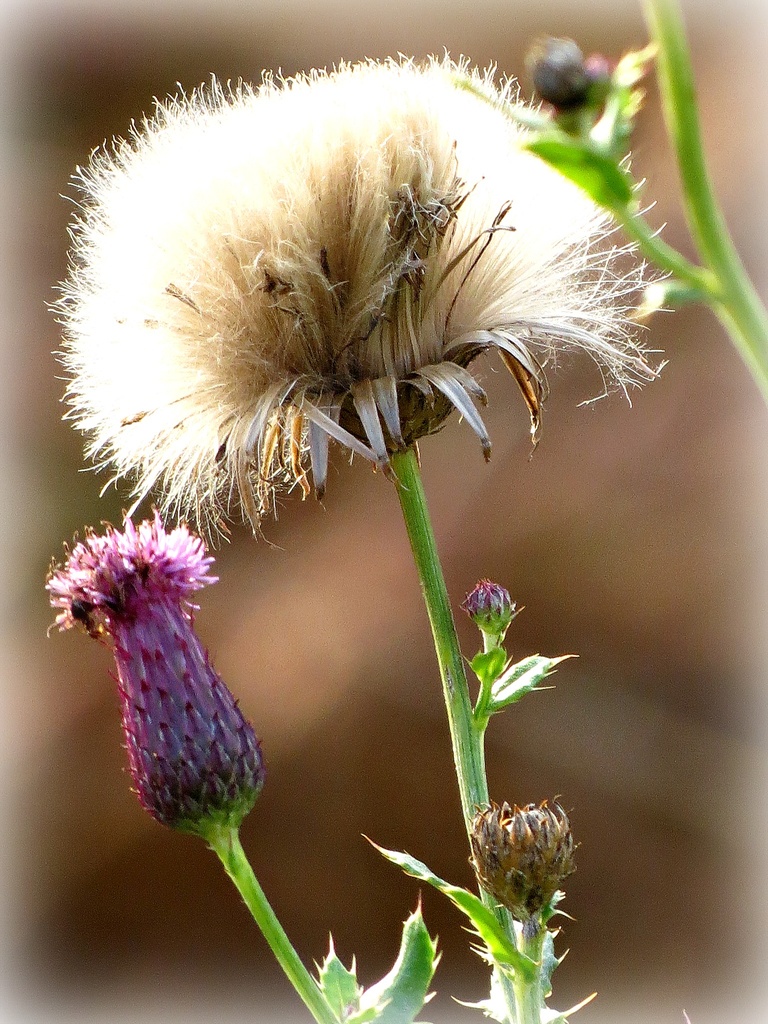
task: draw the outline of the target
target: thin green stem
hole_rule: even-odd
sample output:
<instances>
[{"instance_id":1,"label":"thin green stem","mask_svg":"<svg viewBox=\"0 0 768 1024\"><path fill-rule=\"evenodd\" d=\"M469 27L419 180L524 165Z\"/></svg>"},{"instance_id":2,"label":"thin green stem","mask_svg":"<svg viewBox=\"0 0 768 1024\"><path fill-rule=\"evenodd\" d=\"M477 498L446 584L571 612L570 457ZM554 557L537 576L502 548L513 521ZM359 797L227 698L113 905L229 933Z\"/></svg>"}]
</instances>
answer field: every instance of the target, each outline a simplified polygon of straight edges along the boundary
<instances>
[{"instance_id":1,"label":"thin green stem","mask_svg":"<svg viewBox=\"0 0 768 1024\"><path fill-rule=\"evenodd\" d=\"M705 161L692 67L682 14L677 0L645 0L645 10L650 32L658 47L658 76L666 125L675 149L688 224L700 255L716 282L716 294L711 294L713 308L725 326L768 401L768 315L742 264L729 233L715 194Z\"/></svg>"},{"instance_id":2,"label":"thin green stem","mask_svg":"<svg viewBox=\"0 0 768 1024\"><path fill-rule=\"evenodd\" d=\"M462 657L427 505L416 454L413 449L392 455L391 463L397 480L397 490L431 626L443 687L463 812L468 836L477 807L487 805L489 797L486 778L482 736L473 721L472 706Z\"/></svg>"},{"instance_id":3,"label":"thin green stem","mask_svg":"<svg viewBox=\"0 0 768 1024\"><path fill-rule=\"evenodd\" d=\"M207 842L220 859L227 873L237 888L275 956L290 981L318 1024L339 1024L338 1019L326 1000L319 987L307 970L289 940L257 880L240 842L237 830L230 828L212 828L206 835Z\"/></svg>"},{"instance_id":4,"label":"thin green stem","mask_svg":"<svg viewBox=\"0 0 768 1024\"><path fill-rule=\"evenodd\" d=\"M488 805L489 797L486 775L484 747L485 722L477 723L474 718L465 670L427 504L416 452L413 448L394 454L391 459L399 499L430 622L442 683L465 826L468 837L477 807ZM482 889L480 896L514 940L514 932L509 914ZM498 971L497 975L510 1015L514 1020L514 993L509 979Z\"/></svg>"},{"instance_id":5,"label":"thin green stem","mask_svg":"<svg viewBox=\"0 0 768 1024\"><path fill-rule=\"evenodd\" d=\"M637 243L642 252L659 268L668 272L698 291L714 293L716 281L708 271L687 260L683 255L663 241L651 228L636 208L634 202L628 206L612 205L609 209L625 230ZM473 95L499 110L516 125L538 133L549 133L553 131L553 125L550 119L535 110L489 93L480 83L470 76L460 72L454 72L451 79L457 87Z\"/></svg>"},{"instance_id":6,"label":"thin green stem","mask_svg":"<svg viewBox=\"0 0 768 1024\"><path fill-rule=\"evenodd\" d=\"M611 211L628 235L636 242L641 252L658 268L671 274L677 279L702 294L702 298L714 297L717 293L717 280L711 272L691 262L675 249L664 241L637 210L629 208L616 208Z\"/></svg>"},{"instance_id":7,"label":"thin green stem","mask_svg":"<svg viewBox=\"0 0 768 1024\"><path fill-rule=\"evenodd\" d=\"M530 933L530 925L524 925L518 943L520 950L540 966L532 980L528 980L517 974L514 983L517 1010L516 1024L541 1024L541 1013L544 1002L541 967L545 929L537 922L535 932Z\"/></svg>"}]
</instances>

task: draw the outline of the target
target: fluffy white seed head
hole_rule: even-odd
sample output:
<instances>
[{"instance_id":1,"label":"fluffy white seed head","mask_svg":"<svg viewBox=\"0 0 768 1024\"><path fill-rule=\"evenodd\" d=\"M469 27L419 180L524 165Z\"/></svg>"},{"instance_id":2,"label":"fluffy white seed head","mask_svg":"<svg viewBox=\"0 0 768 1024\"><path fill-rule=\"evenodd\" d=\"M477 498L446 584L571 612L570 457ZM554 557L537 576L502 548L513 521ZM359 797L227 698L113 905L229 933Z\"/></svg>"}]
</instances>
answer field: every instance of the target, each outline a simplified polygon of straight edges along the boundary
<instances>
[{"instance_id":1,"label":"fluffy white seed head","mask_svg":"<svg viewBox=\"0 0 768 1024\"><path fill-rule=\"evenodd\" d=\"M391 453L438 429L452 408L459 410L490 453L490 441L474 402L486 397L466 366L483 350L496 349L519 383L536 432L546 384L542 365L561 347L583 348L598 362L607 383L635 384L654 375L630 335L626 315L643 268L619 269L618 252L606 245L607 219L574 187L521 148L522 132L494 105L456 88L450 77L457 67L447 60L420 67L408 62L355 65L260 87L210 88L166 102L126 140L96 154L76 178L83 197L73 232L72 268L59 303L72 416L89 438L88 455L134 481L137 500L157 486L162 506L210 523L237 504L255 526L280 483L308 488L307 467L320 494L325 488L329 437L383 466ZM508 97L513 88L472 72L490 98Z\"/></svg>"}]
</instances>

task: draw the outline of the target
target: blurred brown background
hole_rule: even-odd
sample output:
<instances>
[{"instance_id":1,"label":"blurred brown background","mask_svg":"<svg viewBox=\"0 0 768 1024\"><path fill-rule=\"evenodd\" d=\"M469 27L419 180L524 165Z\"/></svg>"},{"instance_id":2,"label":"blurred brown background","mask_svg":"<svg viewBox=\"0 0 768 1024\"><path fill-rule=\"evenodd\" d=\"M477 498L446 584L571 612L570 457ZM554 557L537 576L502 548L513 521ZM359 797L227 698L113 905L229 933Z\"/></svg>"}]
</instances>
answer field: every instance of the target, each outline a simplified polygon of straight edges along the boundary
<instances>
[{"instance_id":1,"label":"blurred brown background","mask_svg":"<svg viewBox=\"0 0 768 1024\"><path fill-rule=\"evenodd\" d=\"M530 460L526 414L510 380L486 367L494 458L486 467L471 432L456 421L422 445L423 466L450 589L456 602L484 574L504 582L526 609L509 632L514 654L578 652L555 677L556 689L534 695L491 725L488 755L492 796L521 803L561 794L581 843L560 950L572 951L554 977L554 1005L564 1008L597 988L600 997L580 1021L671 1021L764 1020L765 730L766 409L713 317L693 309L655 318L646 341L670 359L660 379L626 403L620 395L580 408L601 385L588 361L566 362L552 378L542 443ZM344 59L449 51L522 74L524 49L539 34L571 35L586 50L615 55L646 40L638 3L374 0L363 9L349 0L234 3L37 2L8 7L3 15L5 278L3 325L5 668L2 764L5 794L4 995L10 1020L305 1020L239 899L202 843L166 832L141 812L128 787L108 654L79 636L45 635L51 617L42 588L49 557L83 524L118 518L126 493L98 493L105 479L82 470L81 440L62 419L56 324L45 308L65 270L68 176L88 153L181 83L188 90L209 77L258 79L263 68L292 72ZM344 960L356 955L366 984L385 971L395 954L401 922L418 900L418 885L381 860L360 835L415 854L451 881L471 882L438 680L426 621L393 491L387 481L337 453L324 506L288 497L258 543L241 526L217 556L221 583L204 595L197 623L219 669L263 735L269 784L244 829L244 843L284 925L306 960L324 955L329 929ZM687 4L711 168L739 248L761 287L766 281L764 18L752 5ZM485 973L448 902L424 892L425 915L443 950L435 1000L422 1016L436 1022L482 1019L450 1001L484 997ZM634 145L634 168L657 203L650 219L690 255L653 85ZM475 650L474 629L459 622L466 653Z\"/></svg>"}]
</instances>

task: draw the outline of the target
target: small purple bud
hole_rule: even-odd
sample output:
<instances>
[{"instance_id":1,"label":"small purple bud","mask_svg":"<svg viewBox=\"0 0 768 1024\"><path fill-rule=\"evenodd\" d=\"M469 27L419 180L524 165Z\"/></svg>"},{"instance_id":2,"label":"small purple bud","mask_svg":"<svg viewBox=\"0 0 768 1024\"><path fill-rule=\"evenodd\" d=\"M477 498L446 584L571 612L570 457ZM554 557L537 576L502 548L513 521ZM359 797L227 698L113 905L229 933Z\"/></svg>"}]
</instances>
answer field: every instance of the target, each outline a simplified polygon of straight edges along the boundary
<instances>
[{"instance_id":1,"label":"small purple bud","mask_svg":"<svg viewBox=\"0 0 768 1024\"><path fill-rule=\"evenodd\" d=\"M192 627L192 593L217 580L208 571L214 559L206 555L204 543L183 526L166 533L157 512L153 521L144 521L137 529L128 518L122 533L109 527L103 537L91 533L69 553L64 567L52 569L47 585L53 607L61 609L55 621L61 630L81 625L92 637L110 636L116 663L122 720L130 771L140 803L157 821L180 831L203 834L212 826L237 828L254 804L265 778L260 743L227 687L210 664L208 655Z\"/></svg>"},{"instance_id":2,"label":"small purple bud","mask_svg":"<svg viewBox=\"0 0 768 1024\"><path fill-rule=\"evenodd\" d=\"M484 634L493 639L496 645L500 645L508 627L516 613L516 606L505 588L487 579L482 579L466 597L461 606Z\"/></svg>"},{"instance_id":3,"label":"small purple bud","mask_svg":"<svg viewBox=\"0 0 768 1024\"><path fill-rule=\"evenodd\" d=\"M595 53L588 56L584 62L584 69L591 86L608 83L610 81L614 68L612 63L607 57L602 54Z\"/></svg>"}]
</instances>

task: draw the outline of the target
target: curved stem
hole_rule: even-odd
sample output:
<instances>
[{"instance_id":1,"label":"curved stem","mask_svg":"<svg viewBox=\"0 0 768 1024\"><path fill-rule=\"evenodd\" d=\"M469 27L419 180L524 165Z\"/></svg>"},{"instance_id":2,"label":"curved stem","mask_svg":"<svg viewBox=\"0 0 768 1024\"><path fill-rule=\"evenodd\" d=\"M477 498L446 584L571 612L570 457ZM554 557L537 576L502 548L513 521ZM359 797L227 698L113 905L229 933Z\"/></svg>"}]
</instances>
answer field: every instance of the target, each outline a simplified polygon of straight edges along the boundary
<instances>
[{"instance_id":1,"label":"curved stem","mask_svg":"<svg viewBox=\"0 0 768 1024\"><path fill-rule=\"evenodd\" d=\"M705 162L691 61L682 14L677 0L646 0L645 9L650 31L658 47L658 75L666 124L675 149L682 186L687 221L700 255L716 282L716 293L711 294L713 308L729 332L766 398L768 400L768 315L745 271L728 231L722 212L718 204Z\"/></svg>"},{"instance_id":2,"label":"curved stem","mask_svg":"<svg viewBox=\"0 0 768 1024\"><path fill-rule=\"evenodd\" d=\"M468 836L477 807L489 803L482 738L473 721L471 701L463 661L428 510L416 454L412 449L392 455L391 462L396 478L398 494L431 626L442 681L464 818Z\"/></svg>"},{"instance_id":3,"label":"curved stem","mask_svg":"<svg viewBox=\"0 0 768 1024\"><path fill-rule=\"evenodd\" d=\"M416 452L409 449L392 455L391 463L401 507L429 618L441 677L465 826L468 837L477 807L488 805L489 797L485 766L484 741L485 723L475 721L461 652L428 509ZM509 915L482 888L479 893L485 905L492 911L513 940L514 930ZM515 997L511 981L497 970L497 976L511 1019L515 1016Z\"/></svg>"},{"instance_id":4,"label":"curved stem","mask_svg":"<svg viewBox=\"0 0 768 1024\"><path fill-rule=\"evenodd\" d=\"M212 849L220 859L227 873L237 888L284 972L318 1024L339 1024L338 1019L327 1002L319 987L307 970L289 940L259 884L243 850L237 830L229 828L218 828L212 827L205 837Z\"/></svg>"},{"instance_id":5,"label":"curved stem","mask_svg":"<svg viewBox=\"0 0 768 1024\"><path fill-rule=\"evenodd\" d=\"M711 272L686 259L683 255L663 240L638 211L627 208L612 208L611 212L628 235L636 242L641 252L658 268L671 274L680 281L701 293L704 299L715 298L718 294L717 280Z\"/></svg>"}]
</instances>

